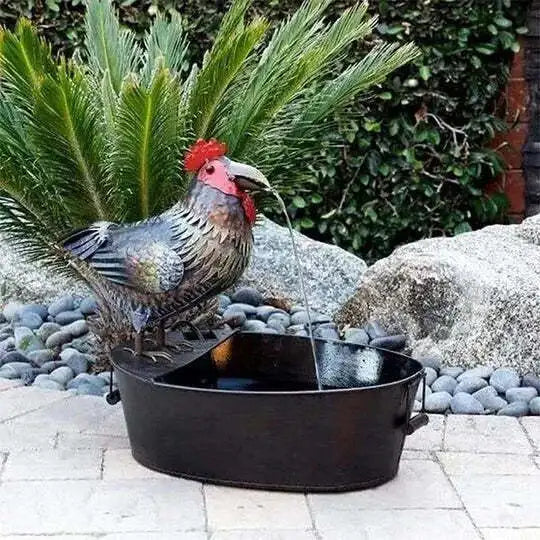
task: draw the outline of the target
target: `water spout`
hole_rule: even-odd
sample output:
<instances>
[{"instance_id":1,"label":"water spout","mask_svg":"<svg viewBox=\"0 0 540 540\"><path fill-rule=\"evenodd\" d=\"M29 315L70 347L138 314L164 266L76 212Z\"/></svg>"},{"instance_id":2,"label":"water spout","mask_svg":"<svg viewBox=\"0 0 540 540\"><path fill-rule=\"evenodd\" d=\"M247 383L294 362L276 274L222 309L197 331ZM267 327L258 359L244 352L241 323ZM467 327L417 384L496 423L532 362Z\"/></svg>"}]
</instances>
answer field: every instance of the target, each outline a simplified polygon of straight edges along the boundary
<instances>
[{"instance_id":1,"label":"water spout","mask_svg":"<svg viewBox=\"0 0 540 540\"><path fill-rule=\"evenodd\" d=\"M279 203L286 220L287 225L291 239L292 248L299 277L301 289L308 320L308 333L311 345L314 366L317 382L318 390L322 390L322 386L321 379L319 375L319 369L315 344L313 333L313 328L311 314L305 284L304 274L303 272L298 253L292 225L286 206L280 195L275 189L270 189L271 193L275 196Z\"/></svg>"}]
</instances>

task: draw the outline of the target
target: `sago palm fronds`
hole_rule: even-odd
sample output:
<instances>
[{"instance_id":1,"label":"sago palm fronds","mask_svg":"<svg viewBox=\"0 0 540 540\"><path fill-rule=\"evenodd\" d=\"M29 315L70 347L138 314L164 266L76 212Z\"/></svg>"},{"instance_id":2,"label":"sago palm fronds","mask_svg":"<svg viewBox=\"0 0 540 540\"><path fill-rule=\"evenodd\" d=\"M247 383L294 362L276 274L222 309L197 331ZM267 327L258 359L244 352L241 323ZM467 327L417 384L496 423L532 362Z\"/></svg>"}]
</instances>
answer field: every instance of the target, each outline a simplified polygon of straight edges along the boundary
<instances>
[{"instance_id":1,"label":"sago palm fronds","mask_svg":"<svg viewBox=\"0 0 540 540\"><path fill-rule=\"evenodd\" d=\"M393 70L414 58L419 53L413 45L377 45L361 60L336 76L336 67L344 58L351 44L369 35L377 20L368 16L365 2L345 11L333 24L325 21L324 12L332 0L306 0L296 13L269 34L267 22L261 18L245 21L250 0L234 0L222 24L212 48L207 52L201 66L188 66L189 46L178 15L168 19L158 14L143 40L138 42L131 31L121 27L110 0L87 0L85 49L73 59L54 59L49 46L40 39L28 21L21 19L14 31L0 31L0 228L14 239L14 246L29 257L45 261L61 270L75 269L58 244L69 231L99 220L134 221L161 212L182 196L189 180L180 163L185 149L197 138L215 137L227 143L230 158L251 162L264 171L278 190L297 183L304 172L299 165L304 149L314 150L326 120L364 91L383 80Z\"/></svg>"}]
</instances>

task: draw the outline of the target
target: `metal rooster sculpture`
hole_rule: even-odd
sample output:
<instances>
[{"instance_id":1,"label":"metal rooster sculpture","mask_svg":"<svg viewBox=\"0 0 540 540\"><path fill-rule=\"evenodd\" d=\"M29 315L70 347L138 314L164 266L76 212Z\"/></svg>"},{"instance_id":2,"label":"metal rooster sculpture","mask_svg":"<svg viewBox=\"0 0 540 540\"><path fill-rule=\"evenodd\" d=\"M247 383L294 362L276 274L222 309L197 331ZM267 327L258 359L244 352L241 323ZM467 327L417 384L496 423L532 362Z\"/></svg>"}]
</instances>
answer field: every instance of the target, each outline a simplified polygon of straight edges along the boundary
<instances>
[{"instance_id":1,"label":"metal rooster sculpture","mask_svg":"<svg viewBox=\"0 0 540 540\"><path fill-rule=\"evenodd\" d=\"M65 240L64 247L76 257L85 261L97 279L102 281L114 304L131 309L131 319L136 338L134 354L152 357L169 355L162 350L166 345L165 321L169 316L183 313L226 290L241 276L249 261L253 241L252 229L256 216L255 204L247 191L254 190L269 190L270 186L265 176L255 167L235 162L226 157L226 145L213 139L208 141L198 140L189 150L185 158L185 170L196 174L185 198L160 215L132 224L119 224L108 222L98 222L86 229L78 231ZM157 326L156 344L159 351L143 351L144 331L150 326Z\"/></svg>"}]
</instances>

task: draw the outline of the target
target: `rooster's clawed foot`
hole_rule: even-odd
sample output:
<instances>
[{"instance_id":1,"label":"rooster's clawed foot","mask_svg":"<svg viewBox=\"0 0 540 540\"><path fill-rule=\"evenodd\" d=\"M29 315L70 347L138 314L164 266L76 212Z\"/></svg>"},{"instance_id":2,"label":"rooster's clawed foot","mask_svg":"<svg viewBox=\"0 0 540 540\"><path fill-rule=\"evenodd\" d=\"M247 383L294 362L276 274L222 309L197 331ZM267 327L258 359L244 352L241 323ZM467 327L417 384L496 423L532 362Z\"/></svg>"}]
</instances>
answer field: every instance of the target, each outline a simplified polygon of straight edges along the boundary
<instances>
[{"instance_id":1,"label":"rooster's clawed foot","mask_svg":"<svg viewBox=\"0 0 540 540\"><path fill-rule=\"evenodd\" d=\"M130 352L134 356L142 358L147 358L151 359L154 363L158 362L157 358L162 358L172 363L173 358L172 355L165 351L147 351L145 350L139 353L135 350L124 346L123 350Z\"/></svg>"},{"instance_id":2,"label":"rooster's clawed foot","mask_svg":"<svg viewBox=\"0 0 540 540\"><path fill-rule=\"evenodd\" d=\"M196 325L189 321L185 320L178 320L171 326L170 330L175 330L179 329L183 326L187 327L191 330L198 340L205 341L205 337L201 331ZM185 342L189 344L189 340Z\"/></svg>"},{"instance_id":3,"label":"rooster's clawed foot","mask_svg":"<svg viewBox=\"0 0 540 540\"><path fill-rule=\"evenodd\" d=\"M172 362L173 358L171 354L163 350L144 350L144 342L150 340L144 340L144 332L137 332L135 335L135 348L133 349L126 347L123 349L132 353L133 356L149 358L155 363L157 363L159 358Z\"/></svg>"},{"instance_id":4,"label":"rooster's clawed foot","mask_svg":"<svg viewBox=\"0 0 540 540\"><path fill-rule=\"evenodd\" d=\"M182 340L178 342L172 343L168 343L166 338L167 334L165 328L164 321L160 321L156 330L155 344L159 350L168 349L172 351L182 353L187 351L191 351L195 348L190 342L186 340ZM174 325L171 329L175 329Z\"/></svg>"}]
</instances>

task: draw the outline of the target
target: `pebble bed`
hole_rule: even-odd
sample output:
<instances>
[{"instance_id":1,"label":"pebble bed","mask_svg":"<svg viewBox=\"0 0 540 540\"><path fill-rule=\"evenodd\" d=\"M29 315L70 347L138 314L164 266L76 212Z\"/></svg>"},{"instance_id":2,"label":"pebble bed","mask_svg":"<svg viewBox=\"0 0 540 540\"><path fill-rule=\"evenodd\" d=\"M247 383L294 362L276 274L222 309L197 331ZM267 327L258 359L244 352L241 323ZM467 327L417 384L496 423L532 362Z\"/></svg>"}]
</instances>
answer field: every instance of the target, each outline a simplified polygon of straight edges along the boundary
<instances>
[{"instance_id":1,"label":"pebble bed","mask_svg":"<svg viewBox=\"0 0 540 540\"><path fill-rule=\"evenodd\" d=\"M25 384L53 390L70 390L78 394L102 396L109 391L111 372L107 371L97 374L91 373L96 360L95 351L95 337L90 333L86 318L94 314L97 305L92 297L83 298L66 295L47 305L12 302L5 305L0 315L0 378L19 379Z\"/></svg>"},{"instance_id":2,"label":"pebble bed","mask_svg":"<svg viewBox=\"0 0 540 540\"><path fill-rule=\"evenodd\" d=\"M442 366L440 361L435 357L423 357L417 359L424 365L426 372L426 382L425 411L433 413L475 414L493 414L518 417L529 415L540 415L540 378L531 372L521 377L513 368L503 367L496 369L483 364L467 370L459 367ZM421 410L422 387L420 386L416 395L414 410Z\"/></svg>"},{"instance_id":3,"label":"pebble bed","mask_svg":"<svg viewBox=\"0 0 540 540\"><path fill-rule=\"evenodd\" d=\"M89 331L86 318L95 313L96 305L94 299L66 295L48 305L36 304L8 303L0 314L0 378L20 379L26 384L54 390L69 390L79 394L102 396L108 392L111 372L92 373L96 358L94 354L95 338ZM510 416L540 415L540 377L531 373L521 376L511 368L495 369L481 365L469 370L458 367L444 366L435 354L417 358L426 368L426 383L425 410L430 413L479 414L494 414ZM308 336L308 314L303 306L294 306L288 310L265 304L262 293L250 287L243 287L229 295L220 295L218 313L228 325L246 332L254 332ZM408 339L402 334L388 334L379 323L370 320L363 328L346 328L342 334L330 317L322 313L311 313L315 338L340 339L362 345L369 345L396 351L404 351ZM422 388L420 384L414 406L415 410L421 410Z\"/></svg>"}]
</instances>

